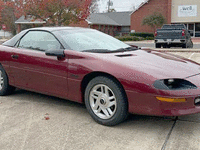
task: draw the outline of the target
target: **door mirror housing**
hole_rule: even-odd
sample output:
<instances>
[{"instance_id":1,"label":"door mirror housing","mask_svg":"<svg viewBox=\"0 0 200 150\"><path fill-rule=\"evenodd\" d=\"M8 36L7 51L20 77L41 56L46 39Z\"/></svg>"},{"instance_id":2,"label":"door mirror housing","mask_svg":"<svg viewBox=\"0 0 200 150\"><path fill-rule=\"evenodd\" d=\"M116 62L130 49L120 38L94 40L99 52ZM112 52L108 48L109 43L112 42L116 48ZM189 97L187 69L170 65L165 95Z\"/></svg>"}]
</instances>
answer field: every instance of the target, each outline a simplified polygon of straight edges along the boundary
<instances>
[{"instance_id":1,"label":"door mirror housing","mask_svg":"<svg viewBox=\"0 0 200 150\"><path fill-rule=\"evenodd\" d=\"M54 56L61 57L65 57L64 50L49 50L45 51L45 54L48 56Z\"/></svg>"}]
</instances>

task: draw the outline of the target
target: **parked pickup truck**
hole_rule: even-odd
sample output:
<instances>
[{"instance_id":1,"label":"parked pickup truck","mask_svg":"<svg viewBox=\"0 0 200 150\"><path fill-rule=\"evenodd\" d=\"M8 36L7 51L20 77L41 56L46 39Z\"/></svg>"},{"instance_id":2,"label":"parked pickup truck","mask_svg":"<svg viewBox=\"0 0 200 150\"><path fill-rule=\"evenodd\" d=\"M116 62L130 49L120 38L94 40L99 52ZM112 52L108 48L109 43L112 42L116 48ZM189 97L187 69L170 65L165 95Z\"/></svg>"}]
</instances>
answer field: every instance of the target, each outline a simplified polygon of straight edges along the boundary
<instances>
[{"instance_id":1,"label":"parked pickup truck","mask_svg":"<svg viewBox=\"0 0 200 150\"><path fill-rule=\"evenodd\" d=\"M165 48L176 47L189 48L193 48L193 45L189 31L187 29L184 24L165 24L167 25L163 25L161 29L157 29L157 31L155 33L155 47L157 48L161 48L161 47Z\"/></svg>"}]
</instances>

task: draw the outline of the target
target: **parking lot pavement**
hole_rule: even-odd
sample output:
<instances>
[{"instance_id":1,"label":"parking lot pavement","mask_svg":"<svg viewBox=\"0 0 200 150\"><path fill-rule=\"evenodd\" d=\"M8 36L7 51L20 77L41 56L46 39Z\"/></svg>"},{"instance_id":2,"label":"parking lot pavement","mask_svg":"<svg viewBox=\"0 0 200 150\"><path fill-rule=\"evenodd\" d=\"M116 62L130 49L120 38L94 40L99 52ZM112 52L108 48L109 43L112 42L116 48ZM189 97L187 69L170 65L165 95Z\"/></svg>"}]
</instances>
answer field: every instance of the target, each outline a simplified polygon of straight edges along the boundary
<instances>
[{"instance_id":1,"label":"parking lot pavement","mask_svg":"<svg viewBox=\"0 0 200 150\"><path fill-rule=\"evenodd\" d=\"M190 115L178 117L178 119L175 124L174 128L167 143L166 150L172 150L176 149L177 150L200 150L200 114L192 114L194 115ZM200 63L200 54L198 50L195 50L198 52L189 52L193 50L189 48L188 52L170 52L170 53L182 56L183 57L188 58L196 62Z\"/></svg>"},{"instance_id":2,"label":"parking lot pavement","mask_svg":"<svg viewBox=\"0 0 200 150\"><path fill-rule=\"evenodd\" d=\"M179 122L178 120L174 128L167 145L166 150L175 150L173 149L180 150L199 150L200 148L200 128L199 123L195 122L184 121L180 120ZM200 117L199 115L198 118Z\"/></svg>"},{"instance_id":3,"label":"parking lot pavement","mask_svg":"<svg viewBox=\"0 0 200 150\"><path fill-rule=\"evenodd\" d=\"M177 55L182 57L187 58L194 61L198 63L200 63L200 53L192 52L169 52L169 53Z\"/></svg>"},{"instance_id":4,"label":"parking lot pavement","mask_svg":"<svg viewBox=\"0 0 200 150\"><path fill-rule=\"evenodd\" d=\"M145 149L161 149L166 139L166 136L169 132L174 122L171 118L141 116L131 115L127 121L115 127L108 127L100 125L93 121L87 112L85 107L83 105L57 98L35 93L29 92L22 90L17 90L13 95L1 97L0 102L0 144L1 150L55 150L118 150L125 149L130 150L134 149L138 150Z\"/></svg>"},{"instance_id":5,"label":"parking lot pavement","mask_svg":"<svg viewBox=\"0 0 200 150\"><path fill-rule=\"evenodd\" d=\"M132 115L123 123L114 127L108 127L100 125L93 121L93 120L88 113L84 105L53 97L26 91L22 90L16 90L14 94L7 96L0 97L0 149L3 150L80 150L156 150L200 150L200 114L179 117L177 118L169 118L133 115ZM182 52L169 52L200 62L200 53Z\"/></svg>"},{"instance_id":6,"label":"parking lot pavement","mask_svg":"<svg viewBox=\"0 0 200 150\"><path fill-rule=\"evenodd\" d=\"M192 60L197 62L200 63L200 53L192 53L189 58Z\"/></svg>"}]
</instances>

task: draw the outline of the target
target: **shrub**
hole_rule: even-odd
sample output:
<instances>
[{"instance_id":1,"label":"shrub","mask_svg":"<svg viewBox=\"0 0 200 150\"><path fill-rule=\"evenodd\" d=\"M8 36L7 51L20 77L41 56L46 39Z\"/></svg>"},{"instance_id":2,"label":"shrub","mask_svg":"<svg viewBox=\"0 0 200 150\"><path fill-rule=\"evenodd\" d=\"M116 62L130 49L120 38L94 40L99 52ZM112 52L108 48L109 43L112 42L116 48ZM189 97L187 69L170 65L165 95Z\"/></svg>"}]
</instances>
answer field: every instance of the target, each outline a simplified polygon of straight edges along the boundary
<instances>
[{"instance_id":1,"label":"shrub","mask_svg":"<svg viewBox=\"0 0 200 150\"><path fill-rule=\"evenodd\" d=\"M145 40L145 38L141 37L133 36L129 36L125 35L127 36L118 36L114 37L122 41L138 41Z\"/></svg>"},{"instance_id":2,"label":"shrub","mask_svg":"<svg viewBox=\"0 0 200 150\"><path fill-rule=\"evenodd\" d=\"M152 33L130 33L130 36L134 36L146 38L149 37L154 37L154 34Z\"/></svg>"},{"instance_id":3,"label":"shrub","mask_svg":"<svg viewBox=\"0 0 200 150\"><path fill-rule=\"evenodd\" d=\"M154 37L146 37L145 40L154 40Z\"/></svg>"}]
</instances>

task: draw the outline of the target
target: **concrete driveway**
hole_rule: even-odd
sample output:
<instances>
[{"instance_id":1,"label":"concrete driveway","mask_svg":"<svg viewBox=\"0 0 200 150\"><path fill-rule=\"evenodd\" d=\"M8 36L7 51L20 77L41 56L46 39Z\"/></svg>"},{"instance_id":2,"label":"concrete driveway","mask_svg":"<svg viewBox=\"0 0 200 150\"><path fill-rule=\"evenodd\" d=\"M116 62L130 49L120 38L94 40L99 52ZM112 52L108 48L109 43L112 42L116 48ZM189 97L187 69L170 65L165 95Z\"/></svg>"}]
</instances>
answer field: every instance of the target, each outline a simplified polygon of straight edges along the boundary
<instances>
[{"instance_id":1,"label":"concrete driveway","mask_svg":"<svg viewBox=\"0 0 200 150\"><path fill-rule=\"evenodd\" d=\"M200 149L200 125L199 127L200 120L200 116L199 114L175 118L169 118L133 115L132 115L123 123L114 127L108 127L97 124L91 118L83 105L57 98L21 90L17 90L13 95L2 97L0 99L0 144L1 150L82 150L158 150L195 150Z\"/></svg>"},{"instance_id":2,"label":"concrete driveway","mask_svg":"<svg viewBox=\"0 0 200 150\"><path fill-rule=\"evenodd\" d=\"M138 149L161 149L174 123L174 121L169 118L168 119L164 118L143 116L137 116L131 115L127 121L115 127L106 127L98 124L93 121L87 112L85 107L82 105L57 98L34 93L21 90L17 90L12 96L1 97L0 112L0 145L1 149L10 150L36 150L78 150L93 150Z\"/></svg>"},{"instance_id":3,"label":"concrete driveway","mask_svg":"<svg viewBox=\"0 0 200 150\"><path fill-rule=\"evenodd\" d=\"M84 105L53 97L26 91L17 89L13 95L0 97L0 149L3 150L200 150L200 114L185 116L177 118L169 117L159 117L132 115L123 123L114 127L108 127L97 124L88 114ZM200 63L200 53L196 52L192 52L188 50L190 52L176 52L178 51L171 52L196 61Z\"/></svg>"}]
</instances>

